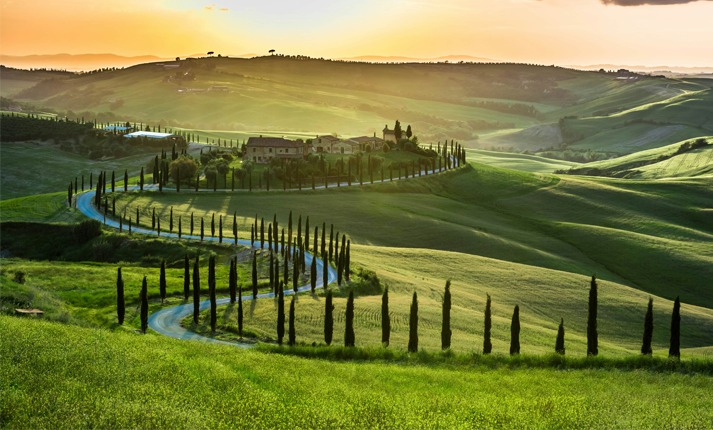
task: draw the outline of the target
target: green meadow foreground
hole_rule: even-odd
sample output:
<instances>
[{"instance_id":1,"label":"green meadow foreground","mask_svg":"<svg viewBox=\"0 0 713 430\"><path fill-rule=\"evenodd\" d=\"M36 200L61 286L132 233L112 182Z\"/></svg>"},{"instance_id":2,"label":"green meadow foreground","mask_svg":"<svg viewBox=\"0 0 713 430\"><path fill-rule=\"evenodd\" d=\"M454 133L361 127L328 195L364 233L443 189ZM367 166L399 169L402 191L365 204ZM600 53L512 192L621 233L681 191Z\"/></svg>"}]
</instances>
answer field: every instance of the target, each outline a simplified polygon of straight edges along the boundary
<instances>
[{"instance_id":1,"label":"green meadow foreground","mask_svg":"<svg viewBox=\"0 0 713 430\"><path fill-rule=\"evenodd\" d=\"M403 365L388 363L334 362L299 358L192 342L183 342L155 335L139 336L132 333L80 328L60 324L0 317L3 329L2 356L2 426L10 428L430 428L709 428L713 419L713 377L680 373L654 373L647 371L571 370L477 366Z\"/></svg>"}]
</instances>

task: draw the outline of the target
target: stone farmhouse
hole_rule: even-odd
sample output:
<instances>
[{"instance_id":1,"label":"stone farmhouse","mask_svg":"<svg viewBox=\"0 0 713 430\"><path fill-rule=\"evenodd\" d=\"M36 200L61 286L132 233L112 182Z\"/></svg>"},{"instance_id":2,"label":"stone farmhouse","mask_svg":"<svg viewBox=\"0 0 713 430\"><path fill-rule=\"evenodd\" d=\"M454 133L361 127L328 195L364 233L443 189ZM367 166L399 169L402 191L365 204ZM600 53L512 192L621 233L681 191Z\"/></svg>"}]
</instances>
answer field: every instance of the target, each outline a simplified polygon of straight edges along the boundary
<instances>
[{"instance_id":1,"label":"stone farmhouse","mask_svg":"<svg viewBox=\"0 0 713 430\"><path fill-rule=\"evenodd\" d=\"M257 163L268 163L273 158L298 158L307 155L309 147L304 143L276 137L250 137L246 145L246 152L243 157L243 160L251 160Z\"/></svg>"},{"instance_id":2,"label":"stone farmhouse","mask_svg":"<svg viewBox=\"0 0 713 430\"><path fill-rule=\"evenodd\" d=\"M373 151L379 150L383 147L384 140L374 135L373 137L365 136L358 137L342 140L336 137L330 135L318 136L312 140L313 153L325 153L350 154L359 151L364 151L367 145L371 146Z\"/></svg>"}]
</instances>

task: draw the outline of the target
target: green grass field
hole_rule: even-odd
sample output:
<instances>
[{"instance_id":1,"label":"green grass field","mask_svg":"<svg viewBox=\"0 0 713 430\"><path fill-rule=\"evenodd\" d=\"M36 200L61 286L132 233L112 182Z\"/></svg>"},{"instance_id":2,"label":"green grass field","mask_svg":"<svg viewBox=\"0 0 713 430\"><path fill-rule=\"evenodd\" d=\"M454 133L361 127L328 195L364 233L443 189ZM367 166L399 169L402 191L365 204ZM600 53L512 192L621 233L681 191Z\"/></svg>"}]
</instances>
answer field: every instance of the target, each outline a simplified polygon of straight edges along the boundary
<instances>
[{"instance_id":1,"label":"green grass field","mask_svg":"<svg viewBox=\"0 0 713 430\"><path fill-rule=\"evenodd\" d=\"M531 155L472 149L467 149L466 153L469 160L475 162L497 167L536 173L552 173L556 170L564 170L581 165L579 163L562 160L557 160Z\"/></svg>"}]
</instances>

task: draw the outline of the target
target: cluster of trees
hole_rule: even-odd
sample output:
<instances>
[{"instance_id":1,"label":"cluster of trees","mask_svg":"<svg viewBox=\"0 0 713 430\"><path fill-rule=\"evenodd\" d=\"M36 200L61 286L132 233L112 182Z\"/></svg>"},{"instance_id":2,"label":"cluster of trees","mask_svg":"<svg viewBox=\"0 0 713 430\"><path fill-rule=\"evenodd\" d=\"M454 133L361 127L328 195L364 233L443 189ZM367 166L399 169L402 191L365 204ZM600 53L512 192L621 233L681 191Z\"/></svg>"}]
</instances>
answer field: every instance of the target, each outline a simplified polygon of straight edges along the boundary
<instances>
[{"instance_id":1,"label":"cluster of trees","mask_svg":"<svg viewBox=\"0 0 713 430\"><path fill-rule=\"evenodd\" d=\"M75 121L67 119L60 119L57 117L42 117L30 114L26 115L11 113L2 115L0 122L0 141L7 142L22 141L38 139L43 140L53 139L57 141L67 139L75 139L86 134L93 132L94 124Z\"/></svg>"}]
</instances>

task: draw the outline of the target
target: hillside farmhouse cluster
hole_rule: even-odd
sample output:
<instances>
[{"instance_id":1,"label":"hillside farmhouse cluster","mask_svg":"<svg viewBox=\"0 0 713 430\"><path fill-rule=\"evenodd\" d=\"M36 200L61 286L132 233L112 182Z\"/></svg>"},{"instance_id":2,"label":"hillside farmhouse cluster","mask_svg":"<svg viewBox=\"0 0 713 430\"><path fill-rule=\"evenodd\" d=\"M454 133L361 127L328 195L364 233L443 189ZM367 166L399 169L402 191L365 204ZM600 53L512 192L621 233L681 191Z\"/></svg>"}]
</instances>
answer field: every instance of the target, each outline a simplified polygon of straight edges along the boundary
<instances>
[{"instance_id":1,"label":"hillside farmhouse cluster","mask_svg":"<svg viewBox=\"0 0 713 430\"><path fill-rule=\"evenodd\" d=\"M386 126L382 131L382 137L375 136L364 136L342 139L329 135L318 136L305 142L276 137L250 137L246 145L246 150L243 160L251 160L257 163L268 163L273 158L297 158L312 154L351 154L358 151L365 151L368 145L372 151L380 151L386 141L396 142L395 133Z\"/></svg>"}]
</instances>

